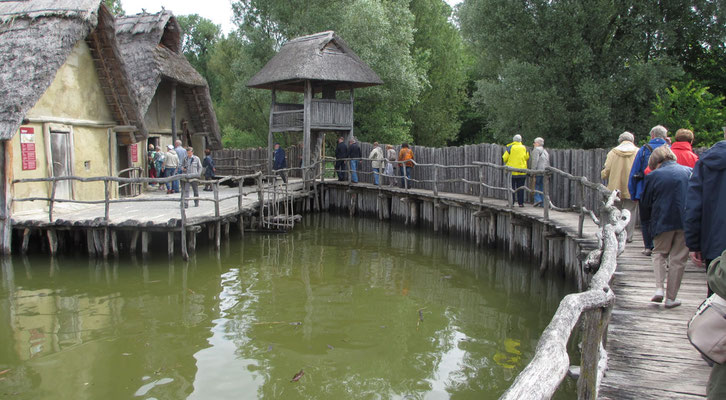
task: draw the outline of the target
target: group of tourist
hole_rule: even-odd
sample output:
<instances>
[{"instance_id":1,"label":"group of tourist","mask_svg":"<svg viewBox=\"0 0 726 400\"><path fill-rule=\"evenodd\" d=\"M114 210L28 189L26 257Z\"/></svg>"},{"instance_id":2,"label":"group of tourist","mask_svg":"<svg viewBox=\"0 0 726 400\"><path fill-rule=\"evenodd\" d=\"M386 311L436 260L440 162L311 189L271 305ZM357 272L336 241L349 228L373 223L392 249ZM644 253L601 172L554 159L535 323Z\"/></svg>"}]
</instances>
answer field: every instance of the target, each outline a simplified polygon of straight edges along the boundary
<instances>
[{"instance_id":1,"label":"group of tourist","mask_svg":"<svg viewBox=\"0 0 726 400\"><path fill-rule=\"evenodd\" d=\"M149 177L156 178L169 177L183 174L195 176L201 176L203 173L205 180L212 180L215 176L216 168L209 149L205 149L205 157L203 162L194 154L194 150L191 146L183 148L181 140L176 140L174 145L167 145L167 152L163 152L160 146L155 146L149 143L148 153ZM175 180L164 183L166 184L159 183L159 190L166 190L167 194L180 193L179 180ZM199 197L198 181L194 180L183 184L183 196L185 199L189 197L189 191L190 185L196 199ZM211 191L211 184L206 183L203 191ZM199 206L199 200L195 200L195 207ZM185 200L185 207L189 206Z\"/></svg>"},{"instance_id":2,"label":"group of tourist","mask_svg":"<svg viewBox=\"0 0 726 400\"><path fill-rule=\"evenodd\" d=\"M402 143L401 148L397 153L392 145L386 145L385 154L380 144L376 140L368 157L371 163L375 185L381 185L382 181L381 175L388 178L388 185L395 186L400 178L401 187L410 187L414 163L414 153L407 143ZM350 139L347 146L343 137L339 137L335 152L335 170L339 181L347 181L349 171L351 183L358 183L358 174L362 153L359 144L355 138ZM349 163L349 169L346 165L346 159Z\"/></svg>"},{"instance_id":3,"label":"group of tourist","mask_svg":"<svg viewBox=\"0 0 726 400\"><path fill-rule=\"evenodd\" d=\"M518 134L513 136L512 142L507 145L502 158L506 166L517 169L523 170L527 169L527 161L530 160L530 169L538 171L543 171L550 165L549 158L549 154L544 147L544 139L540 137L534 139L531 155L527 148L522 143L522 136ZM512 173L511 184L514 191L513 196L513 201L517 203L520 207L524 207L524 188L526 184L527 173L524 171L516 171L515 169ZM543 180L543 175L535 175L534 207L543 207L544 198L543 193L544 189Z\"/></svg>"}]
</instances>

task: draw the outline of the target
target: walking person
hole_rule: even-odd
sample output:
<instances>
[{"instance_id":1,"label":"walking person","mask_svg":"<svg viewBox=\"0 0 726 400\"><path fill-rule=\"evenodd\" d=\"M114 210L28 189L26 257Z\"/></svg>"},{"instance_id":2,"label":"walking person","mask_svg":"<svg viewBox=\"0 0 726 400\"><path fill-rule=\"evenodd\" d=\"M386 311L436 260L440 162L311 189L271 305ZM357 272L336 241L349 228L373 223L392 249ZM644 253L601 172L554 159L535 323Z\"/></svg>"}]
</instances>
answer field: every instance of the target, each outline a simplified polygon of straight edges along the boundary
<instances>
[{"instance_id":1,"label":"walking person","mask_svg":"<svg viewBox=\"0 0 726 400\"><path fill-rule=\"evenodd\" d=\"M536 137L533 143L533 149L531 153L531 169L539 171L544 171L550 165L549 160L549 154L544 147L544 139L540 137ZM543 207L544 196L542 192L544 188L543 181L544 176L540 175L536 175L535 180L534 207Z\"/></svg>"},{"instance_id":2,"label":"walking person","mask_svg":"<svg viewBox=\"0 0 726 400\"><path fill-rule=\"evenodd\" d=\"M610 190L620 190L621 204L620 209L626 209L632 214L626 229L628 243L632 242L635 223L637 216L637 206L636 202L632 200L628 187L628 182L632 166L639 148L634 143L634 135L626 131L621 134L618 138L619 145L608 152L604 167L601 173L601 178L607 181L607 188Z\"/></svg>"},{"instance_id":3,"label":"walking person","mask_svg":"<svg viewBox=\"0 0 726 400\"><path fill-rule=\"evenodd\" d=\"M379 176L383 169L385 161L383 151L378 142L374 141L372 150L367 158L372 159L372 167L374 179L374 183L377 187L380 183L380 178Z\"/></svg>"},{"instance_id":4,"label":"walking person","mask_svg":"<svg viewBox=\"0 0 726 400\"><path fill-rule=\"evenodd\" d=\"M286 159L286 155L284 149L282 149L279 143L274 143L273 164L273 170L277 171L276 173L281 177L282 181L286 184L287 182L287 178L285 168L287 168Z\"/></svg>"},{"instance_id":5,"label":"walking person","mask_svg":"<svg viewBox=\"0 0 726 400\"><path fill-rule=\"evenodd\" d=\"M645 171L648 166L648 160L652 152L657 148L667 143L667 129L661 125L657 125L650 130L650 140L647 144L640 148L636 154L630 173L628 184L628 189L632 200L638 202L641 198L644 187L644 179L646 175ZM643 254L649 256L651 255L653 247L654 246L652 236L648 229L650 225L649 221L645 220L641 213L640 221L644 244Z\"/></svg>"},{"instance_id":6,"label":"walking person","mask_svg":"<svg viewBox=\"0 0 726 400\"><path fill-rule=\"evenodd\" d=\"M147 156L148 176L150 178L156 178L159 176L157 170L155 166L154 159L156 151L154 145L150 143L148 146ZM153 182L149 184L152 186L155 184Z\"/></svg>"},{"instance_id":7,"label":"walking person","mask_svg":"<svg viewBox=\"0 0 726 400\"><path fill-rule=\"evenodd\" d=\"M186 148L187 152L183 167L182 168L184 173L194 180L189 182L185 181L183 183L184 191L183 189L184 207L188 207L189 189L190 185L192 187L195 199L194 201L195 207L199 207L199 187L198 189L199 182L195 179L202 176L202 164L198 156L194 155L192 146L190 146Z\"/></svg>"},{"instance_id":8,"label":"walking person","mask_svg":"<svg viewBox=\"0 0 726 400\"><path fill-rule=\"evenodd\" d=\"M687 246L693 254L693 259L699 264L703 263L707 266L726 249L726 193L726 130L723 139L701 155L693 170L693 174L689 182L686 202L685 219L685 238ZM710 287L708 291L709 296L713 293Z\"/></svg>"},{"instance_id":9,"label":"walking person","mask_svg":"<svg viewBox=\"0 0 726 400\"><path fill-rule=\"evenodd\" d=\"M413 166L414 153L409 147L408 143L404 142L402 145L398 155L398 160L400 163L401 183L401 187L410 188L410 183L408 183L411 179Z\"/></svg>"},{"instance_id":10,"label":"walking person","mask_svg":"<svg viewBox=\"0 0 726 400\"><path fill-rule=\"evenodd\" d=\"M186 149L182 146L182 141L180 140L176 140L175 142L175 146L174 150L176 153L179 161L178 168L176 173L179 174L183 173L182 168L184 164L185 166L186 156L187 158L187 153Z\"/></svg>"},{"instance_id":11,"label":"walking person","mask_svg":"<svg viewBox=\"0 0 726 400\"><path fill-rule=\"evenodd\" d=\"M335 152L335 156L336 160L335 165L335 170L338 176L338 181L347 181L346 168L346 160L344 160L348 158L348 149L344 142L344 137L339 137Z\"/></svg>"},{"instance_id":12,"label":"walking person","mask_svg":"<svg viewBox=\"0 0 726 400\"><path fill-rule=\"evenodd\" d=\"M216 169L214 161L211 155L211 150L207 148L205 151L205 157L202 163L202 167L204 168L204 175L206 182L215 179L216 175ZM205 183L203 191L212 191L212 187L211 183Z\"/></svg>"},{"instance_id":13,"label":"walking person","mask_svg":"<svg viewBox=\"0 0 726 400\"><path fill-rule=\"evenodd\" d=\"M525 146L521 143L522 139L521 135L517 134L513 136L513 141L508 144L502 158L505 164L510 167L520 169L527 169L527 161L530 156ZM513 194L514 201L518 203L520 207L524 207L524 190L519 188L524 186L526 182L526 172L512 172L512 176L511 180L513 190L516 190Z\"/></svg>"},{"instance_id":14,"label":"walking person","mask_svg":"<svg viewBox=\"0 0 726 400\"><path fill-rule=\"evenodd\" d=\"M653 237L653 266L655 277L656 291L650 301L660 303L665 298L665 308L678 307L681 303L677 297L688 256L684 232L684 213L688 183L692 169L677 163L675 155L668 146L661 146L654 150L649 159L649 166L652 172L645 177L642 197L639 203L642 219L650 224L648 228ZM664 282L667 276L667 290L664 294Z\"/></svg>"},{"instance_id":15,"label":"walking person","mask_svg":"<svg viewBox=\"0 0 726 400\"><path fill-rule=\"evenodd\" d=\"M164 177L169 177L177 174L177 170L179 167L179 159L174 149L174 146L170 144L167 147L167 151L165 155L164 168ZM167 194L179 193L179 180L174 180L174 181L166 183L167 190Z\"/></svg>"},{"instance_id":16,"label":"walking person","mask_svg":"<svg viewBox=\"0 0 726 400\"><path fill-rule=\"evenodd\" d=\"M691 130L685 129L679 129L676 133L675 138L675 142L671 145L671 149L677 158L677 162L682 165L693 168L700 157L692 151L692 143L694 139L694 134Z\"/></svg>"},{"instance_id":17,"label":"walking person","mask_svg":"<svg viewBox=\"0 0 726 400\"><path fill-rule=\"evenodd\" d=\"M155 168L157 172L157 177L162 178L165 176L164 171L164 164L166 156L161 147L162 146L156 146L154 156L154 160L153 158ZM159 190L164 190L166 185L159 183Z\"/></svg>"},{"instance_id":18,"label":"walking person","mask_svg":"<svg viewBox=\"0 0 726 400\"><path fill-rule=\"evenodd\" d=\"M397 159L397 155L396 151L392 145L386 145L386 161L385 174L388 178L389 186L395 186L396 180L394 169L395 169L394 165L395 165Z\"/></svg>"},{"instance_id":19,"label":"walking person","mask_svg":"<svg viewBox=\"0 0 726 400\"><path fill-rule=\"evenodd\" d=\"M348 158L350 158L350 163L351 183L358 183L358 177L357 172L359 164L360 159L362 155L360 147L355 138L351 138L349 141L348 154Z\"/></svg>"}]
</instances>

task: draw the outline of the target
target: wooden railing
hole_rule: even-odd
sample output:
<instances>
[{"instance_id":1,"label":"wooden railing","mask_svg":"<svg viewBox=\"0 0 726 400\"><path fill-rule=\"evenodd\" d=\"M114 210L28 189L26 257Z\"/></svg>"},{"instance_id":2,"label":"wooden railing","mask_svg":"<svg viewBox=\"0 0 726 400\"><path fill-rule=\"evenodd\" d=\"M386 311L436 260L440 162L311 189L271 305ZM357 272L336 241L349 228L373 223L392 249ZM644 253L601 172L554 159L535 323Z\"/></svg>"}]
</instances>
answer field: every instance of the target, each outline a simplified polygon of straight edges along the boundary
<instances>
[{"instance_id":1,"label":"wooden railing","mask_svg":"<svg viewBox=\"0 0 726 400\"><path fill-rule=\"evenodd\" d=\"M214 203L214 218L220 218L220 203L230 199L237 199L237 208L240 213L243 209L243 184L245 179L256 179L258 199L262 205L262 181L264 177L261 171L253 174L238 176L229 176L219 180L204 181L197 175L184 174L161 178L126 178L106 176L90 177L65 176L59 177L16 179L12 181L13 185L40 182L48 182L52 185L50 197L36 197L14 198L14 202L48 201L48 224L55 224L54 207L58 203L93 204L104 204L104 216L93 224L92 228L105 229L102 255L107 258L109 251L108 227L112 224L111 209L111 204L124 203L163 202L177 202L179 207L182 254L184 260L189 259L186 244L187 217L185 204L191 201L205 201ZM182 195L178 198L123 198L113 199L111 193L111 184L115 183L119 185L140 185L154 183L163 184L170 183L178 180L182 186ZM84 200L62 199L56 198L56 186L59 181L90 182L104 182L104 200ZM212 184L213 198L197 197L185 197L184 186L196 181L200 184ZM219 185L226 181L233 181L237 183L239 189L238 193L220 198ZM54 240L49 237L51 244L50 253L54 255L58 247L53 245ZM220 248L219 235L217 235L216 247ZM27 244L24 238L23 251L27 251ZM54 234L49 229L49 235ZM216 229L219 230L219 222Z\"/></svg>"}]
</instances>

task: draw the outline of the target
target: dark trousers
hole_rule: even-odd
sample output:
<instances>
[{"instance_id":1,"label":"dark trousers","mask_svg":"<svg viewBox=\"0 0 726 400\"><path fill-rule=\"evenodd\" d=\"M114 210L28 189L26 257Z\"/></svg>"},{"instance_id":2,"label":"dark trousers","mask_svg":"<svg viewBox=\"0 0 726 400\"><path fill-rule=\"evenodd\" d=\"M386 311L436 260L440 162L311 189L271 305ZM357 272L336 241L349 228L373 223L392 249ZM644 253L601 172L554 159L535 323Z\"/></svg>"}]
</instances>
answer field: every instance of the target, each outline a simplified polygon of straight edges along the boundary
<instances>
[{"instance_id":1,"label":"dark trousers","mask_svg":"<svg viewBox=\"0 0 726 400\"><path fill-rule=\"evenodd\" d=\"M287 176L286 171L276 171L276 174L279 175L284 183L287 183Z\"/></svg>"},{"instance_id":2,"label":"dark trousers","mask_svg":"<svg viewBox=\"0 0 726 400\"><path fill-rule=\"evenodd\" d=\"M335 170L338 176L338 180L341 181L346 181L347 179L347 175L345 170L346 168L345 161L336 161L335 166Z\"/></svg>"},{"instance_id":3,"label":"dark trousers","mask_svg":"<svg viewBox=\"0 0 726 400\"><path fill-rule=\"evenodd\" d=\"M649 221L645 221L641 219L641 229L643 237L644 245L645 248L649 249L653 249L654 247L653 239L650 232L650 223Z\"/></svg>"},{"instance_id":4,"label":"dark trousers","mask_svg":"<svg viewBox=\"0 0 726 400\"><path fill-rule=\"evenodd\" d=\"M516 190L521 187L525 185L526 175L512 175L512 189ZM524 190L519 190L513 193L513 197L514 201L520 205L524 205Z\"/></svg>"}]
</instances>

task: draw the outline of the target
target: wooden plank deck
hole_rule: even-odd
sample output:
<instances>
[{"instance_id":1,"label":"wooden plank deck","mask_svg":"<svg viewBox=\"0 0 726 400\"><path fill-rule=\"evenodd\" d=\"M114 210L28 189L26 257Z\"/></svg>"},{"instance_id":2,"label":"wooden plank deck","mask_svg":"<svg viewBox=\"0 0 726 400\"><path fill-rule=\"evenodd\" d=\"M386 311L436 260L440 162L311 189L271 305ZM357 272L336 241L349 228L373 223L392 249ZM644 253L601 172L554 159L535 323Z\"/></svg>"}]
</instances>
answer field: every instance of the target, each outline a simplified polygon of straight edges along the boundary
<instances>
[{"instance_id":1,"label":"wooden plank deck","mask_svg":"<svg viewBox=\"0 0 726 400\"><path fill-rule=\"evenodd\" d=\"M678 296L683 305L672 309L665 309L663 305L649 302L655 290L651 257L642 255L642 236L638 233L618 259L618 269L611 285L616 295L616 301L607 335L608 369L601 385L599 399L704 399L710 369L686 338L687 324L697 308L706 297L706 287L705 270L694 265L689 261Z\"/></svg>"},{"instance_id":2,"label":"wooden plank deck","mask_svg":"<svg viewBox=\"0 0 726 400\"><path fill-rule=\"evenodd\" d=\"M147 202L134 202L114 203L110 204L110 226L123 227L128 225L137 226L142 225L146 227L164 227L169 225L171 221L177 221L181 218L180 211L180 194L173 194L167 195L165 191L150 189L134 199L140 199L151 200ZM73 224L89 224L95 219L104 217L104 204L91 204L57 203L54 207L54 220L61 220ZM194 207L194 200L189 200L189 206L186 210L186 222L188 226L204 223L215 220L215 209L213 201L200 201L199 207ZM13 214L13 225L17 227L28 226L43 226L49 224L47 209ZM251 213L258 208L258 195L256 186L244 186L243 212ZM224 219L241 213L238 208L238 201L236 197L220 201L220 218ZM221 199L237 195L240 189L220 186L219 191L219 198ZM289 189L295 197L302 189L302 180L298 178L290 178ZM213 193L202 190L201 184L198 192L201 199L213 199ZM190 196L194 196L191 189Z\"/></svg>"}]
</instances>

